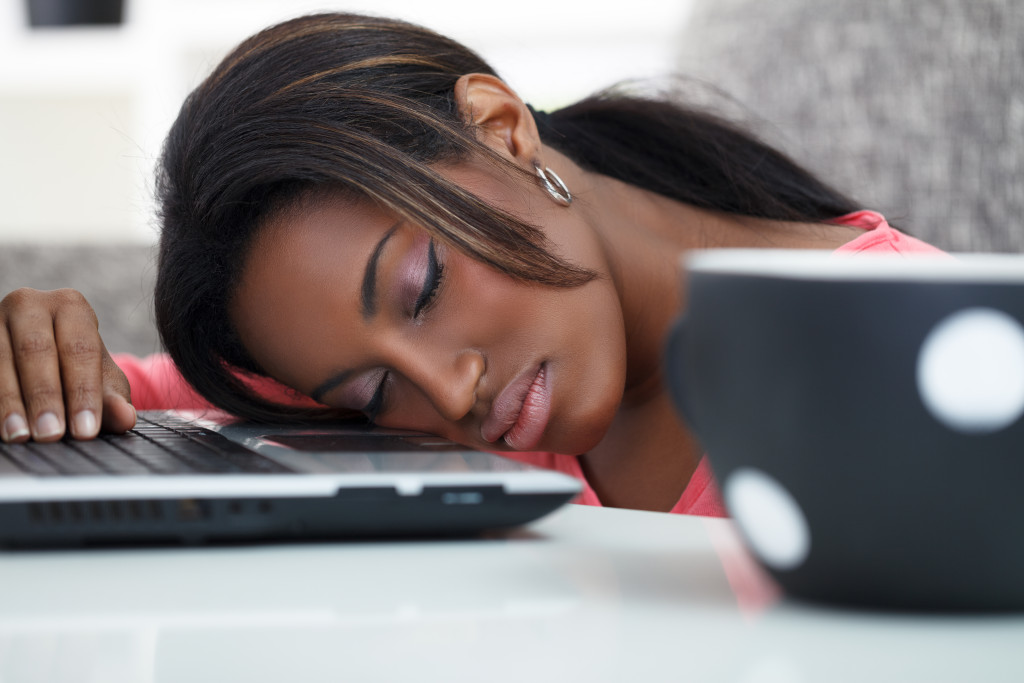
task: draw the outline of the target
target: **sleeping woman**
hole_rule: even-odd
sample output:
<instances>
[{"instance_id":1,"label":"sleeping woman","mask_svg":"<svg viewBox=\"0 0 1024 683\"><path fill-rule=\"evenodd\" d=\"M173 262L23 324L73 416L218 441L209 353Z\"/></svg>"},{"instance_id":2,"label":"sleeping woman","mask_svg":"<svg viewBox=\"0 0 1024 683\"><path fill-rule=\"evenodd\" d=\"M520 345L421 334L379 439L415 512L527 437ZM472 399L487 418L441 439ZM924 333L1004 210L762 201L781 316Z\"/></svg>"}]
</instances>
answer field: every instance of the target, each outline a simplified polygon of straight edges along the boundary
<instances>
[{"instance_id":1,"label":"sleeping woman","mask_svg":"<svg viewBox=\"0 0 1024 683\"><path fill-rule=\"evenodd\" d=\"M422 431L571 473L586 484L580 503L704 515L725 514L702 449L675 413L663 382L661 353L670 323L685 305L678 269L679 257L689 249L744 247L907 253L935 249L893 228L729 121L678 102L606 91L549 114L533 110L474 52L432 31L404 22L349 14L320 14L278 24L246 40L186 99L165 143L158 176L161 230L155 303L157 324L167 353L142 359L106 353L91 306L77 292L17 290L0 302L0 436L6 441L84 439L131 428L136 409L215 407L242 417L263 420L368 420L380 425Z\"/></svg>"}]
</instances>

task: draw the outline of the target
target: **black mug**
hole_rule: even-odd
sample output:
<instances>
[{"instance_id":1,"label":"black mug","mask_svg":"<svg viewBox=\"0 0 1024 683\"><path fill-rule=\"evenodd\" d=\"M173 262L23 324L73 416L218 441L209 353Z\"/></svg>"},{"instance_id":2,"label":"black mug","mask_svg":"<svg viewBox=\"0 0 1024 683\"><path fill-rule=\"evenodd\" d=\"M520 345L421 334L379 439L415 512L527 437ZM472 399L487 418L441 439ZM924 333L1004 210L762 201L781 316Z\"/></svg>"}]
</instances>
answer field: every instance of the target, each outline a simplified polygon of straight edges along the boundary
<instances>
[{"instance_id":1,"label":"black mug","mask_svg":"<svg viewBox=\"0 0 1024 683\"><path fill-rule=\"evenodd\" d=\"M756 558L791 597L871 607L952 610L1020 610L1024 602L1024 256L1000 255L913 258L767 250L714 250L689 254L684 263L686 308L670 335L666 360L667 381L680 412L705 449L727 507Z\"/></svg>"}]
</instances>

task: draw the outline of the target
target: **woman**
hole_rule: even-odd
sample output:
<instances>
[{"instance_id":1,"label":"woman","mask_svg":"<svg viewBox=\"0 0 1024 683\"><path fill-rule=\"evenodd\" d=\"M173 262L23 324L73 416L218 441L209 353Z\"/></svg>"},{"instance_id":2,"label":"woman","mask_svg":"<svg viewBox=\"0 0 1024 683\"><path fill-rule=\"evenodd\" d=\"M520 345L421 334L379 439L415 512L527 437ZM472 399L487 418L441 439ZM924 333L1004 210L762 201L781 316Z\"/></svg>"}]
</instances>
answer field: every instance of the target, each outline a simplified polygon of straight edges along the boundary
<instances>
[{"instance_id":1,"label":"woman","mask_svg":"<svg viewBox=\"0 0 1024 683\"><path fill-rule=\"evenodd\" d=\"M112 360L103 348L91 308L75 293L18 291L0 303L0 413L4 440L57 439L68 429L76 439L131 427L136 408L213 405L239 415L261 419L364 416L381 425L425 431L572 472L588 483L582 502L652 510L724 514L701 451L675 415L662 382L660 354L667 328L683 303L677 270L678 254L697 247L755 247L911 251L931 248L898 232L752 137L713 116L672 103L605 93L548 115L535 113L471 51L430 31L402 22L330 13L288 21L244 41L186 101L166 141L158 183L163 214L155 313L169 357Z\"/></svg>"}]
</instances>

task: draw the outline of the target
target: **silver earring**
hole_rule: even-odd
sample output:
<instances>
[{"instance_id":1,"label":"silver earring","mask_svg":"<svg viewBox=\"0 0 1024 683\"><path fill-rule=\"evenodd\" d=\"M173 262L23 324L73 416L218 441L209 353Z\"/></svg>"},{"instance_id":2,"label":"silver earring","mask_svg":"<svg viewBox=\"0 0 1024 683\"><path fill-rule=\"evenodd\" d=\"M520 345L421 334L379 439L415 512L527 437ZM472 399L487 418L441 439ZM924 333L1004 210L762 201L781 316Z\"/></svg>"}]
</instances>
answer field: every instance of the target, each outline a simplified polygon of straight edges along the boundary
<instances>
[{"instance_id":1,"label":"silver earring","mask_svg":"<svg viewBox=\"0 0 1024 683\"><path fill-rule=\"evenodd\" d=\"M563 206L569 206L572 202L572 194L562 180L554 171L547 167L543 167L538 163L534 163L535 170L544 188L556 203Z\"/></svg>"}]
</instances>

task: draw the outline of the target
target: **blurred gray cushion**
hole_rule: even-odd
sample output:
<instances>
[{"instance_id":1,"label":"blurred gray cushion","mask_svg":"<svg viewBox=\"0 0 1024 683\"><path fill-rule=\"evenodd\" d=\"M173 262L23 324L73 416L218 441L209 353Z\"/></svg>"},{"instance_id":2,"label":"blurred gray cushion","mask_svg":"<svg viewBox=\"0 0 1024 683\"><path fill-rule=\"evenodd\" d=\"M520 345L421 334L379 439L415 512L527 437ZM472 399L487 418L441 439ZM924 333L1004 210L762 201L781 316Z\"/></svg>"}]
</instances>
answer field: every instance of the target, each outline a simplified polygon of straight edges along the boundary
<instances>
[{"instance_id":1,"label":"blurred gray cushion","mask_svg":"<svg viewBox=\"0 0 1024 683\"><path fill-rule=\"evenodd\" d=\"M720 86L766 123L762 135L869 208L878 209L902 228L945 249L960 251L1024 251L1024 2L1007 0L694 0L693 12L680 42L681 71Z\"/></svg>"},{"instance_id":2,"label":"blurred gray cushion","mask_svg":"<svg viewBox=\"0 0 1024 683\"><path fill-rule=\"evenodd\" d=\"M2 245L0 249L0 297L19 287L32 287L38 289L74 288L82 292L91 303L98 316L101 334L108 349L112 352L120 351L143 355L155 352L160 349L152 312L152 297L155 275L155 248L140 245L81 246L23 245Z\"/></svg>"}]
</instances>

